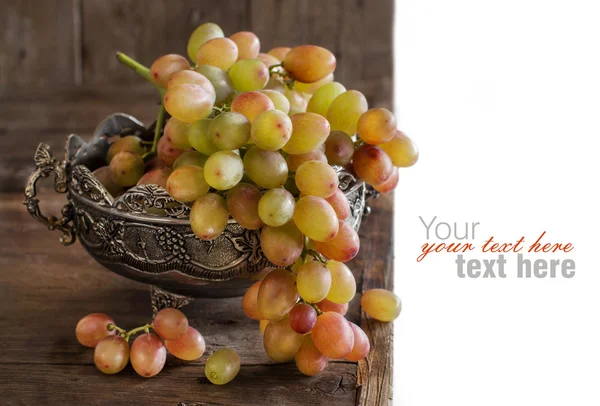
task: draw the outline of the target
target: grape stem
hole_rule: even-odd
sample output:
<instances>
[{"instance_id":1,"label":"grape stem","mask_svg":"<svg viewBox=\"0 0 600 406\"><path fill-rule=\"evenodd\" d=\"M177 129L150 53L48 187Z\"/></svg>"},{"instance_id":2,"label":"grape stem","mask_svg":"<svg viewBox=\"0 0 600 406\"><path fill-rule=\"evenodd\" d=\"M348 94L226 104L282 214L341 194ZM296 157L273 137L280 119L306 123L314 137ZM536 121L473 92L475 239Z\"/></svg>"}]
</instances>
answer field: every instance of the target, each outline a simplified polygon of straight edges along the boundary
<instances>
[{"instance_id":1,"label":"grape stem","mask_svg":"<svg viewBox=\"0 0 600 406\"><path fill-rule=\"evenodd\" d=\"M314 259L322 263L323 264L327 264L328 261L318 252L314 250L309 250L308 249L307 254L311 255Z\"/></svg>"},{"instance_id":2,"label":"grape stem","mask_svg":"<svg viewBox=\"0 0 600 406\"><path fill-rule=\"evenodd\" d=\"M128 342L131 337L136 334L142 331L149 333L149 328L153 328L153 324L147 324L133 329L128 332L112 323L107 326L107 329L110 331L116 330L119 334L119 336L123 337Z\"/></svg>"},{"instance_id":3,"label":"grape stem","mask_svg":"<svg viewBox=\"0 0 600 406\"><path fill-rule=\"evenodd\" d=\"M153 82L151 78L151 74L150 69L135 60L127 55L121 52L117 52L116 55L117 60L122 64L128 67L142 77L152 84L156 88L160 95L162 100L166 92L166 89L160 87Z\"/></svg>"},{"instance_id":4,"label":"grape stem","mask_svg":"<svg viewBox=\"0 0 600 406\"><path fill-rule=\"evenodd\" d=\"M154 131L154 136L151 150L143 155L142 158L146 161L156 155L159 140L161 137L165 119L165 109L163 103L161 102L159 111L157 117L156 123Z\"/></svg>"},{"instance_id":5,"label":"grape stem","mask_svg":"<svg viewBox=\"0 0 600 406\"><path fill-rule=\"evenodd\" d=\"M314 308L317 313L318 317L319 316L323 314L323 312L318 306L316 303L309 303L304 300L305 299L300 298L297 303L298 304L307 304Z\"/></svg>"}]
</instances>

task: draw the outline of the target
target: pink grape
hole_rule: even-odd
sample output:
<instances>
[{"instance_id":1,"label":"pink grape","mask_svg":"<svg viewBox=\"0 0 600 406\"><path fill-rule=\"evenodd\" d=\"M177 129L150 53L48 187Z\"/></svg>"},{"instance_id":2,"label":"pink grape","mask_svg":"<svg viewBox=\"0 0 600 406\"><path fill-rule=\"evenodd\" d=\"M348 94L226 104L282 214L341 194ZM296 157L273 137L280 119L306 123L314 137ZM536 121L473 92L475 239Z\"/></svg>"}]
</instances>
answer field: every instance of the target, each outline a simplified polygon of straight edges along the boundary
<instances>
[{"instance_id":1,"label":"pink grape","mask_svg":"<svg viewBox=\"0 0 600 406\"><path fill-rule=\"evenodd\" d=\"M193 361L201 358L205 351L205 341L203 337L195 328L188 326L187 331L176 340L165 340L165 345L168 351L177 358L187 361Z\"/></svg>"},{"instance_id":2,"label":"pink grape","mask_svg":"<svg viewBox=\"0 0 600 406\"><path fill-rule=\"evenodd\" d=\"M360 147L355 151L353 159L353 167L357 175L367 183L374 186L384 183L392 176L393 170L393 165L391 159L383 150L378 147L365 144Z\"/></svg>"},{"instance_id":3,"label":"pink grape","mask_svg":"<svg viewBox=\"0 0 600 406\"><path fill-rule=\"evenodd\" d=\"M348 262L356 256L360 247L360 240L358 235L352 226L341 220L339 222L339 230L335 238L327 242L321 242L315 241L314 244L318 251L327 258L330 259L341 262Z\"/></svg>"},{"instance_id":4,"label":"pink grape","mask_svg":"<svg viewBox=\"0 0 600 406\"><path fill-rule=\"evenodd\" d=\"M153 323L154 329L158 335L164 339L175 340L182 336L187 331L188 325L188 320L184 313L177 309L173 308L165 308L158 312L155 317Z\"/></svg>"},{"instance_id":5,"label":"pink grape","mask_svg":"<svg viewBox=\"0 0 600 406\"><path fill-rule=\"evenodd\" d=\"M399 180L399 171L397 167L393 167L392 174L388 180L383 183L379 185L373 186L375 187L373 188L381 193L387 193L394 190L398 184Z\"/></svg>"},{"instance_id":6,"label":"pink grape","mask_svg":"<svg viewBox=\"0 0 600 406\"><path fill-rule=\"evenodd\" d=\"M259 202L262 196L262 194L258 187L249 183L241 182L227 192L227 200L226 198L227 207L232 216L242 227L253 230L261 228L264 224L260 218L258 210Z\"/></svg>"},{"instance_id":7,"label":"pink grape","mask_svg":"<svg viewBox=\"0 0 600 406\"><path fill-rule=\"evenodd\" d=\"M290 325L293 330L299 334L306 334L310 332L316 323L317 319L317 312L311 305L302 303L298 304L291 310L289 318Z\"/></svg>"},{"instance_id":8,"label":"pink grape","mask_svg":"<svg viewBox=\"0 0 600 406\"><path fill-rule=\"evenodd\" d=\"M368 338L366 334L360 327L353 323L349 322L354 334L354 344L351 352L346 357L347 360L356 362L361 360L365 358L368 354L370 350L370 343Z\"/></svg>"},{"instance_id":9,"label":"pink grape","mask_svg":"<svg viewBox=\"0 0 600 406\"><path fill-rule=\"evenodd\" d=\"M157 154L160 159L165 165L169 167L173 166L176 159L185 151L181 149L178 149L172 146L167 137L162 136L159 141L157 148Z\"/></svg>"},{"instance_id":10,"label":"pink grape","mask_svg":"<svg viewBox=\"0 0 600 406\"><path fill-rule=\"evenodd\" d=\"M108 331L108 325L113 324L114 326L114 320L108 315L100 313L94 313L86 316L78 321L75 331L76 337L79 343L87 347L94 348L103 338L116 334L116 331Z\"/></svg>"},{"instance_id":11,"label":"pink grape","mask_svg":"<svg viewBox=\"0 0 600 406\"><path fill-rule=\"evenodd\" d=\"M327 159L324 153L320 149L316 149L312 151L304 154L289 154L286 159L288 166L289 172L294 172L304 163L308 161L318 161L322 162L327 163Z\"/></svg>"},{"instance_id":12,"label":"pink grape","mask_svg":"<svg viewBox=\"0 0 600 406\"><path fill-rule=\"evenodd\" d=\"M241 31L233 34L229 37L237 46L239 53L238 60L245 59L254 59L258 56L260 48L260 41L258 37L253 32L245 31Z\"/></svg>"},{"instance_id":13,"label":"pink grape","mask_svg":"<svg viewBox=\"0 0 600 406\"><path fill-rule=\"evenodd\" d=\"M167 355L167 351L159 337L151 333L146 333L137 337L131 346L130 357L131 364L136 372L141 376L148 378L157 375L163 368L165 364Z\"/></svg>"},{"instance_id":14,"label":"pink grape","mask_svg":"<svg viewBox=\"0 0 600 406\"><path fill-rule=\"evenodd\" d=\"M311 335L305 335L300 348L295 356L295 362L299 371L305 375L310 376L316 375L324 370L328 365L329 359L318 350L314 343Z\"/></svg>"},{"instance_id":15,"label":"pink grape","mask_svg":"<svg viewBox=\"0 0 600 406\"><path fill-rule=\"evenodd\" d=\"M120 372L126 366L129 361L130 348L126 340L120 336L112 335L114 336L108 336L101 340L96 346L94 352L94 362L97 368L102 372L106 374L114 374Z\"/></svg>"},{"instance_id":16,"label":"pink grape","mask_svg":"<svg viewBox=\"0 0 600 406\"><path fill-rule=\"evenodd\" d=\"M263 319L263 317L259 310L257 301L258 299L258 294L262 281L259 280L249 287L242 299L242 308L245 314L250 318L254 320L259 320Z\"/></svg>"},{"instance_id":17,"label":"pink grape","mask_svg":"<svg viewBox=\"0 0 600 406\"><path fill-rule=\"evenodd\" d=\"M318 303L317 302L317 307L323 312L335 312L340 314L344 317L346 315L348 311L349 305L348 303L340 304L335 303L328 300L329 299L325 299Z\"/></svg>"},{"instance_id":18,"label":"pink grape","mask_svg":"<svg viewBox=\"0 0 600 406\"><path fill-rule=\"evenodd\" d=\"M301 255L304 245L304 237L293 222L291 221L284 225L279 227L263 226L260 236L261 247L266 258L274 264L278 266L285 267L294 263Z\"/></svg>"},{"instance_id":19,"label":"pink grape","mask_svg":"<svg viewBox=\"0 0 600 406\"><path fill-rule=\"evenodd\" d=\"M338 188L333 194L325 199L333 208L339 220L345 220L349 217L350 213L350 207L349 202L344 192Z\"/></svg>"},{"instance_id":20,"label":"pink grape","mask_svg":"<svg viewBox=\"0 0 600 406\"><path fill-rule=\"evenodd\" d=\"M284 316L288 314L295 305L299 297L296 287L296 277L293 273L283 269L276 269L268 274L263 280L260 286L257 299L258 308L263 317L270 320L281 320Z\"/></svg>"},{"instance_id":21,"label":"pink grape","mask_svg":"<svg viewBox=\"0 0 600 406\"><path fill-rule=\"evenodd\" d=\"M324 355L332 359L340 359L344 358L350 354L354 345L354 333L348 321L341 315L335 312L325 312L317 318L317 321L311 332L312 338L316 348Z\"/></svg>"},{"instance_id":22,"label":"pink grape","mask_svg":"<svg viewBox=\"0 0 600 406\"><path fill-rule=\"evenodd\" d=\"M351 162L355 150L353 141L348 135L340 131L332 131L325 142L325 154L329 163L333 165L346 166Z\"/></svg>"}]
</instances>

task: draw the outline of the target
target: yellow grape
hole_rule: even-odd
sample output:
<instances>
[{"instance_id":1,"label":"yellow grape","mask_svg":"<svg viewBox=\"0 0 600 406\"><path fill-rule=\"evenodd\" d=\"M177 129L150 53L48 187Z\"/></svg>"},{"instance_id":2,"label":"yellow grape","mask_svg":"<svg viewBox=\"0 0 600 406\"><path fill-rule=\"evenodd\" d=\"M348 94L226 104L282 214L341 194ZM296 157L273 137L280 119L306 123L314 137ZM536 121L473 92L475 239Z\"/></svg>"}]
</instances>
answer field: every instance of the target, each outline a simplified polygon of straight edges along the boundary
<instances>
[{"instance_id":1,"label":"yellow grape","mask_svg":"<svg viewBox=\"0 0 600 406\"><path fill-rule=\"evenodd\" d=\"M290 117L299 113L305 113L307 110L308 101L306 97L301 93L297 91L288 88L282 84L283 88L283 92L287 99L290 105L289 113Z\"/></svg>"},{"instance_id":2,"label":"yellow grape","mask_svg":"<svg viewBox=\"0 0 600 406\"><path fill-rule=\"evenodd\" d=\"M375 190L376 190L381 193L387 193L395 189L399 181L399 171L397 167L393 167L392 172L392 174L388 180L381 184L373 186Z\"/></svg>"},{"instance_id":3,"label":"yellow grape","mask_svg":"<svg viewBox=\"0 0 600 406\"><path fill-rule=\"evenodd\" d=\"M188 320L184 313L177 309L173 308L164 308L157 313L153 321L153 328L160 337L164 339L176 340L186 333L188 328Z\"/></svg>"},{"instance_id":4,"label":"yellow grape","mask_svg":"<svg viewBox=\"0 0 600 406\"><path fill-rule=\"evenodd\" d=\"M300 256L304 247L304 237L292 221L280 227L263 226L260 236L261 247L266 258L274 264L281 267L285 267L294 263Z\"/></svg>"},{"instance_id":5,"label":"yellow grape","mask_svg":"<svg viewBox=\"0 0 600 406\"><path fill-rule=\"evenodd\" d=\"M339 181L336 171L327 163L320 161L315 160L305 162L297 168L295 177L296 185L302 194L326 198L330 196L338 189Z\"/></svg>"},{"instance_id":6,"label":"yellow grape","mask_svg":"<svg viewBox=\"0 0 600 406\"><path fill-rule=\"evenodd\" d=\"M188 141L195 150L205 155L211 155L219 150L213 143L209 134L209 127L212 120L210 119L201 119L189 125L187 132Z\"/></svg>"},{"instance_id":7,"label":"yellow grape","mask_svg":"<svg viewBox=\"0 0 600 406\"><path fill-rule=\"evenodd\" d=\"M161 162L165 165L169 167L173 165L176 159L185 151L181 149L177 149L172 146L167 137L162 136L160 139L157 146L157 154Z\"/></svg>"},{"instance_id":8,"label":"yellow grape","mask_svg":"<svg viewBox=\"0 0 600 406\"><path fill-rule=\"evenodd\" d=\"M239 148L246 144L250 138L251 128L249 120L242 114L235 112L226 112L216 116L211 122L208 131L210 138L214 145L221 150L234 150Z\"/></svg>"},{"instance_id":9,"label":"yellow grape","mask_svg":"<svg viewBox=\"0 0 600 406\"><path fill-rule=\"evenodd\" d=\"M295 305L298 299L298 293L296 287L296 276L292 273L283 269L276 269L269 273L263 280L260 286L257 299L258 308L263 317L269 320L280 320L288 314ZM289 321L286 321L289 327Z\"/></svg>"},{"instance_id":10,"label":"yellow grape","mask_svg":"<svg viewBox=\"0 0 600 406\"><path fill-rule=\"evenodd\" d=\"M275 47L268 51L267 54L273 56L280 61L284 61L285 55L292 49L289 47Z\"/></svg>"},{"instance_id":11,"label":"yellow grape","mask_svg":"<svg viewBox=\"0 0 600 406\"><path fill-rule=\"evenodd\" d=\"M212 39L217 38L221 38L225 36L222 30L217 24L211 23L205 23L196 28L189 38L187 46L187 52L190 60L195 60L196 54L199 48L206 42Z\"/></svg>"},{"instance_id":12,"label":"yellow grape","mask_svg":"<svg viewBox=\"0 0 600 406\"><path fill-rule=\"evenodd\" d=\"M212 112L214 101L213 97L200 86L192 84L184 84L171 88L166 94L164 98L164 106L167 112L173 117L186 123L192 123L201 119L207 118Z\"/></svg>"},{"instance_id":13,"label":"yellow grape","mask_svg":"<svg viewBox=\"0 0 600 406\"><path fill-rule=\"evenodd\" d=\"M145 150L142 144L142 139L136 136L124 136L126 137L119 138L114 142L110 146L108 150L106 158L106 162L109 163L115 155L119 152L124 151L131 152L140 156L144 154Z\"/></svg>"},{"instance_id":14,"label":"yellow grape","mask_svg":"<svg viewBox=\"0 0 600 406\"><path fill-rule=\"evenodd\" d=\"M288 114L290 110L290 103L288 99L283 94L278 91L269 89L264 89L260 91L260 92L266 95L271 100L273 104L275 109L281 111L286 114Z\"/></svg>"},{"instance_id":15,"label":"yellow grape","mask_svg":"<svg viewBox=\"0 0 600 406\"><path fill-rule=\"evenodd\" d=\"M303 45L291 49L285 56L283 63L283 67L298 81L306 83L312 83L321 80L334 71L336 66L336 60L334 55L328 50L319 46L309 45Z\"/></svg>"},{"instance_id":16,"label":"yellow grape","mask_svg":"<svg viewBox=\"0 0 600 406\"><path fill-rule=\"evenodd\" d=\"M157 375L163 368L166 362L167 352L161 340L154 334L148 332L137 337L131 346L130 355L130 361L134 369L140 376L148 378Z\"/></svg>"},{"instance_id":17,"label":"yellow grape","mask_svg":"<svg viewBox=\"0 0 600 406\"><path fill-rule=\"evenodd\" d=\"M290 154L286 157L286 161L290 172L296 172L299 166L308 161L318 161L326 163L328 162L326 157L324 153L318 149L312 151L305 154L300 154L296 155L294 154Z\"/></svg>"},{"instance_id":18,"label":"yellow grape","mask_svg":"<svg viewBox=\"0 0 600 406\"><path fill-rule=\"evenodd\" d=\"M306 111L316 113L326 118L331 103L340 95L346 91L346 88L341 83L335 82L331 82L320 87L313 95L308 103Z\"/></svg>"},{"instance_id":19,"label":"yellow grape","mask_svg":"<svg viewBox=\"0 0 600 406\"><path fill-rule=\"evenodd\" d=\"M294 198L290 192L282 188L276 188L268 191L263 195L259 202L258 208L258 212L261 219L266 225L274 227L282 226L291 220L294 212L295 202Z\"/></svg>"},{"instance_id":20,"label":"yellow grape","mask_svg":"<svg viewBox=\"0 0 600 406\"><path fill-rule=\"evenodd\" d=\"M364 144L355 151L353 158L353 167L357 175L367 183L374 186L379 185L389 180L393 173L393 164L390 158L385 151L376 146Z\"/></svg>"},{"instance_id":21,"label":"yellow grape","mask_svg":"<svg viewBox=\"0 0 600 406\"><path fill-rule=\"evenodd\" d=\"M296 333L290 325L289 316L286 315L283 319L276 321L270 321L266 327L264 334L264 347L267 354L274 362L285 362L291 360L299 350L303 340L303 335Z\"/></svg>"},{"instance_id":22,"label":"yellow grape","mask_svg":"<svg viewBox=\"0 0 600 406\"><path fill-rule=\"evenodd\" d=\"M189 150L181 154L175 161L173 165L173 169L177 169L184 166L193 165L203 168L205 163L208 158L208 156L194 150Z\"/></svg>"},{"instance_id":23,"label":"yellow grape","mask_svg":"<svg viewBox=\"0 0 600 406\"><path fill-rule=\"evenodd\" d=\"M311 334L315 347L324 355L332 359L340 359L344 358L350 354L354 345L354 333L348 321L341 315L335 312L325 312L317 318L317 322L313 328Z\"/></svg>"},{"instance_id":24,"label":"yellow grape","mask_svg":"<svg viewBox=\"0 0 600 406\"><path fill-rule=\"evenodd\" d=\"M189 124L176 119L172 117L167 122L164 128L164 135L169 141L172 146L177 149L181 149L185 150L191 147L191 145L188 140L187 133Z\"/></svg>"},{"instance_id":25,"label":"yellow grape","mask_svg":"<svg viewBox=\"0 0 600 406\"><path fill-rule=\"evenodd\" d=\"M346 134L340 131L332 131L325 142L325 154L327 157L329 163L333 165L346 166L351 162L355 149L352 139Z\"/></svg>"},{"instance_id":26,"label":"yellow grape","mask_svg":"<svg viewBox=\"0 0 600 406\"><path fill-rule=\"evenodd\" d=\"M418 160L419 154L417 147L411 139L402 132L398 130L393 138L389 141L378 146L389 155L394 166L401 167L409 167L415 164Z\"/></svg>"},{"instance_id":27,"label":"yellow grape","mask_svg":"<svg viewBox=\"0 0 600 406\"><path fill-rule=\"evenodd\" d=\"M193 70L184 70L174 73L169 80L168 85L168 90L176 86L184 84L195 84L200 86L215 99L217 94L213 85L209 79L203 75Z\"/></svg>"},{"instance_id":28,"label":"yellow grape","mask_svg":"<svg viewBox=\"0 0 600 406\"><path fill-rule=\"evenodd\" d=\"M258 297L258 293L262 280L259 280L249 287L242 299L242 308L245 314L251 319L255 320L259 320L264 319L258 308L258 302L257 304Z\"/></svg>"},{"instance_id":29,"label":"yellow grape","mask_svg":"<svg viewBox=\"0 0 600 406\"><path fill-rule=\"evenodd\" d=\"M344 264L334 260L329 260L327 266L331 274L332 280L331 288L326 298L330 301L339 304L349 303L355 295L356 291L356 281L350 269Z\"/></svg>"},{"instance_id":30,"label":"yellow grape","mask_svg":"<svg viewBox=\"0 0 600 406\"><path fill-rule=\"evenodd\" d=\"M156 59L151 66L150 71L152 81L157 85L163 88L168 88L168 82L171 76L178 71L190 69L189 61L183 56L175 54L167 54Z\"/></svg>"},{"instance_id":31,"label":"yellow grape","mask_svg":"<svg viewBox=\"0 0 600 406\"><path fill-rule=\"evenodd\" d=\"M244 172L244 166L241 158L235 153L231 151L219 151L209 157L204 166L204 176L208 184L212 187L218 190L227 190L238 184L242 179Z\"/></svg>"},{"instance_id":32,"label":"yellow grape","mask_svg":"<svg viewBox=\"0 0 600 406\"><path fill-rule=\"evenodd\" d=\"M265 151L255 146L245 153L243 160L245 170L250 179L260 187L268 189L278 188L284 185L288 176L288 170L286 161L280 153L276 151Z\"/></svg>"},{"instance_id":33,"label":"yellow grape","mask_svg":"<svg viewBox=\"0 0 600 406\"><path fill-rule=\"evenodd\" d=\"M297 201L293 218L295 223L299 230L309 238L316 241L329 241L337 235L339 227L339 222L334 210L329 203L320 197L312 196L304 196Z\"/></svg>"},{"instance_id":34,"label":"yellow grape","mask_svg":"<svg viewBox=\"0 0 600 406\"><path fill-rule=\"evenodd\" d=\"M396 132L396 119L392 112L383 108L373 108L362 114L358 120L357 127L358 136L368 144L377 145L390 141L394 136Z\"/></svg>"},{"instance_id":35,"label":"yellow grape","mask_svg":"<svg viewBox=\"0 0 600 406\"><path fill-rule=\"evenodd\" d=\"M103 338L117 334L115 330L109 331L108 328L109 324L115 325L114 320L108 315L100 313L94 313L86 316L79 320L76 326L75 333L77 339L79 343L87 347L94 348Z\"/></svg>"},{"instance_id":36,"label":"yellow grape","mask_svg":"<svg viewBox=\"0 0 600 406\"><path fill-rule=\"evenodd\" d=\"M327 295L331 287L332 281L331 274L327 267L320 262L316 261L310 261L301 266L298 272L297 279L297 288L300 295L307 303L317 303L324 299Z\"/></svg>"},{"instance_id":37,"label":"yellow grape","mask_svg":"<svg viewBox=\"0 0 600 406\"><path fill-rule=\"evenodd\" d=\"M274 109L274 105L268 96L260 92L246 92L238 95L233 101L231 105L231 111L241 113L252 123L259 115L265 111Z\"/></svg>"},{"instance_id":38,"label":"yellow grape","mask_svg":"<svg viewBox=\"0 0 600 406\"><path fill-rule=\"evenodd\" d=\"M205 367L205 375L211 383L218 385L223 385L228 383L236 377L240 369L240 358L237 352L234 349L227 348L218 350L211 355L206 362Z\"/></svg>"},{"instance_id":39,"label":"yellow grape","mask_svg":"<svg viewBox=\"0 0 600 406\"><path fill-rule=\"evenodd\" d=\"M96 178L102 184L106 190L111 196L116 197L120 195L124 190L124 188L115 182L111 175L109 166L103 166L93 171L93 174ZM140 182L147 175L154 171L150 171L144 175L140 178ZM155 182L146 182L149 183L157 183Z\"/></svg>"},{"instance_id":40,"label":"yellow grape","mask_svg":"<svg viewBox=\"0 0 600 406\"><path fill-rule=\"evenodd\" d=\"M248 31L242 31L232 34L229 38L234 42L235 42L239 50L239 55L238 60L245 59L254 59L258 56L260 49L260 41L258 37L253 33Z\"/></svg>"},{"instance_id":41,"label":"yellow grape","mask_svg":"<svg viewBox=\"0 0 600 406\"><path fill-rule=\"evenodd\" d=\"M293 129L292 134L289 140L282 149L289 154L304 154L313 151L324 143L330 132L330 126L328 121L323 117L314 113L298 113L291 117Z\"/></svg>"},{"instance_id":42,"label":"yellow grape","mask_svg":"<svg viewBox=\"0 0 600 406\"><path fill-rule=\"evenodd\" d=\"M128 364L130 351L128 342L122 336L107 336L96 345L94 352L94 362L97 368L102 372L106 374L114 374L120 372Z\"/></svg>"},{"instance_id":43,"label":"yellow grape","mask_svg":"<svg viewBox=\"0 0 600 406\"><path fill-rule=\"evenodd\" d=\"M266 328L270 321L265 319L266 320L260 320L259 324L259 328L262 336L263 335L264 337L264 332L266 329Z\"/></svg>"},{"instance_id":44,"label":"yellow grape","mask_svg":"<svg viewBox=\"0 0 600 406\"><path fill-rule=\"evenodd\" d=\"M298 91L303 93L312 95L325 84L333 82L334 78L333 72L322 79L312 83L304 83L297 81L294 84L294 89Z\"/></svg>"},{"instance_id":45,"label":"yellow grape","mask_svg":"<svg viewBox=\"0 0 600 406\"><path fill-rule=\"evenodd\" d=\"M353 323L349 322L354 334L354 342L352 350L346 357L347 360L356 362L361 360L365 358L368 354L370 350L370 343L368 338L366 334L360 327Z\"/></svg>"},{"instance_id":46,"label":"yellow grape","mask_svg":"<svg viewBox=\"0 0 600 406\"><path fill-rule=\"evenodd\" d=\"M218 237L223 232L227 225L229 216L225 202L223 198L213 193L208 193L195 201L190 213L190 223L192 230L199 239L206 240L212 240Z\"/></svg>"},{"instance_id":47,"label":"yellow grape","mask_svg":"<svg viewBox=\"0 0 600 406\"><path fill-rule=\"evenodd\" d=\"M358 253L360 246L360 240L358 235L352 226L341 220L339 222L339 231L335 238L327 242L314 242L315 246L319 252L327 258L330 259L341 262L347 262L354 258Z\"/></svg>"},{"instance_id":48,"label":"yellow grape","mask_svg":"<svg viewBox=\"0 0 600 406\"><path fill-rule=\"evenodd\" d=\"M399 297L392 292L384 289L371 289L363 292L361 299L361 307L368 315L374 319L385 322L389 322L395 320L399 315L401 311L401 301Z\"/></svg>"},{"instance_id":49,"label":"yellow grape","mask_svg":"<svg viewBox=\"0 0 600 406\"><path fill-rule=\"evenodd\" d=\"M295 362L299 371L305 375L310 376L316 375L324 370L328 365L329 359L319 351L314 344L312 337L312 335L305 335L302 344L295 356Z\"/></svg>"},{"instance_id":50,"label":"yellow grape","mask_svg":"<svg viewBox=\"0 0 600 406\"><path fill-rule=\"evenodd\" d=\"M243 227L249 229L258 229L264 225L258 214L258 205L263 193L254 185L242 182L230 189L227 193L226 203L229 211L234 220Z\"/></svg>"},{"instance_id":51,"label":"yellow grape","mask_svg":"<svg viewBox=\"0 0 600 406\"><path fill-rule=\"evenodd\" d=\"M354 90L348 90L335 98L331 103L326 116L330 123L332 131L337 130L341 131L349 135L354 135L357 131L357 125L360 117L368 108L368 104L364 95L358 91Z\"/></svg>"},{"instance_id":52,"label":"yellow grape","mask_svg":"<svg viewBox=\"0 0 600 406\"><path fill-rule=\"evenodd\" d=\"M116 154L112 159L109 166L111 175L115 182L121 186L126 187L135 186L144 173L144 161L140 156L131 152L123 151Z\"/></svg>"},{"instance_id":53,"label":"yellow grape","mask_svg":"<svg viewBox=\"0 0 600 406\"><path fill-rule=\"evenodd\" d=\"M215 104L219 105L228 99L234 93L233 85L227 73L221 69L210 65L201 65L194 68L195 71L203 75L210 81L214 88L216 97L215 100Z\"/></svg>"},{"instance_id":54,"label":"yellow grape","mask_svg":"<svg viewBox=\"0 0 600 406\"><path fill-rule=\"evenodd\" d=\"M345 220L349 217L350 213L350 207L349 202L344 192L338 188L331 196L325 199L333 208L339 220Z\"/></svg>"},{"instance_id":55,"label":"yellow grape","mask_svg":"<svg viewBox=\"0 0 600 406\"><path fill-rule=\"evenodd\" d=\"M205 180L203 168L193 165L187 165L174 170L168 178L166 184L166 188L170 196L181 202L192 202L196 200L200 197L208 193L210 187L206 180Z\"/></svg>"},{"instance_id":56,"label":"yellow grape","mask_svg":"<svg viewBox=\"0 0 600 406\"><path fill-rule=\"evenodd\" d=\"M178 358L187 361L193 361L199 359L204 354L206 345L203 337L195 328L188 326L187 331L176 340L165 340L165 345L169 353Z\"/></svg>"},{"instance_id":57,"label":"yellow grape","mask_svg":"<svg viewBox=\"0 0 600 406\"><path fill-rule=\"evenodd\" d=\"M292 122L287 114L278 110L268 110L263 112L253 121L251 129L251 138L258 147L264 150L273 151L279 150L287 143L291 136L292 132Z\"/></svg>"},{"instance_id":58,"label":"yellow grape","mask_svg":"<svg viewBox=\"0 0 600 406\"><path fill-rule=\"evenodd\" d=\"M259 53L256 58L262 62L268 67L275 65L278 65L280 62L277 58L271 55L263 53Z\"/></svg>"},{"instance_id":59,"label":"yellow grape","mask_svg":"<svg viewBox=\"0 0 600 406\"><path fill-rule=\"evenodd\" d=\"M231 68L229 71L229 76L236 91L243 92L263 90L269 79L269 75L268 68L261 62L255 59L243 59L237 61Z\"/></svg>"},{"instance_id":60,"label":"yellow grape","mask_svg":"<svg viewBox=\"0 0 600 406\"><path fill-rule=\"evenodd\" d=\"M197 65L208 65L215 66L225 71L229 70L237 60L238 56L238 49L236 44L231 40L227 38L216 38L208 41L201 46L196 53L195 60Z\"/></svg>"}]
</instances>

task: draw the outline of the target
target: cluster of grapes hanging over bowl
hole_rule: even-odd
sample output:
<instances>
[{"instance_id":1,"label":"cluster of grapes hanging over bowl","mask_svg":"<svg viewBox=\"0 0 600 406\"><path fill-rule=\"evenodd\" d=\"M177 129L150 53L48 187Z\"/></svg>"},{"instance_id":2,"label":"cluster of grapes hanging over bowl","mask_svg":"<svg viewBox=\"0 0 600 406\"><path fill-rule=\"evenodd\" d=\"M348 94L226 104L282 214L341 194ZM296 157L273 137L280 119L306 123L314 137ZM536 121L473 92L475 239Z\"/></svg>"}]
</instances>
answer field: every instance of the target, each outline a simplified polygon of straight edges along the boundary
<instances>
[{"instance_id":1,"label":"cluster of grapes hanging over bowl","mask_svg":"<svg viewBox=\"0 0 600 406\"><path fill-rule=\"evenodd\" d=\"M356 360L364 358L369 350L369 340L361 329L344 318L349 302L355 295L356 283L350 270L344 263L355 257L359 250L360 241L356 231L345 220L350 216L350 206L345 194L339 189L337 167L343 167L380 192L389 192L398 185L399 168L413 165L418 160L418 151L413 142L399 130L393 113L383 108L369 108L365 95L356 90L349 90L334 80L335 56L327 49L313 45L275 48L260 54L260 41L253 32L238 32L226 38L219 25L207 23L198 27L190 36L187 52L192 63L183 55L170 54L159 57L149 69L120 52L116 57L155 85L162 97L152 145L147 147L137 136L122 137L112 144L107 157L108 165L94 172L115 197L129 187L142 184L156 184L166 189L174 199L191 205L190 220L192 230L201 240L213 240L223 232L231 216L242 227L260 231L261 247L266 257L279 268L265 269L243 299L243 309L250 318L260 320L267 354L276 361L296 360L299 369L308 376L318 373L326 366L328 358ZM384 321L392 321L400 313L400 300L392 293L382 289L363 293L361 306L371 317Z\"/></svg>"}]
</instances>

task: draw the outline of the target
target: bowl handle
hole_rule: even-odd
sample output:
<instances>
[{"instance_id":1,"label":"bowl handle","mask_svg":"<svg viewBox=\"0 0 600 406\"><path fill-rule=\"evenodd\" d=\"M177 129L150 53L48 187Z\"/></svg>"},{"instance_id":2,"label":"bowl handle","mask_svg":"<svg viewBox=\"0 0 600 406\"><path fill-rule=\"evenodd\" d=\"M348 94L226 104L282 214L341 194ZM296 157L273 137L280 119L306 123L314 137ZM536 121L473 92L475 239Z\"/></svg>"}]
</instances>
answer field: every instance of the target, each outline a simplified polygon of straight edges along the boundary
<instances>
[{"instance_id":1,"label":"bowl handle","mask_svg":"<svg viewBox=\"0 0 600 406\"><path fill-rule=\"evenodd\" d=\"M61 193L67 193L67 187L66 161L57 161L52 155L49 145L40 142L37 148L34 158L36 170L29 176L25 190L25 199L24 203L32 217L44 224L51 230L57 229L64 232L59 241L66 246L72 244L76 240L74 227L72 223L73 215L73 206L69 201L61 210L62 217L59 219L54 216L44 216L39 207L39 199L36 198L36 184L39 179L48 177L52 173L54 173L55 181L54 187L56 192Z\"/></svg>"}]
</instances>

